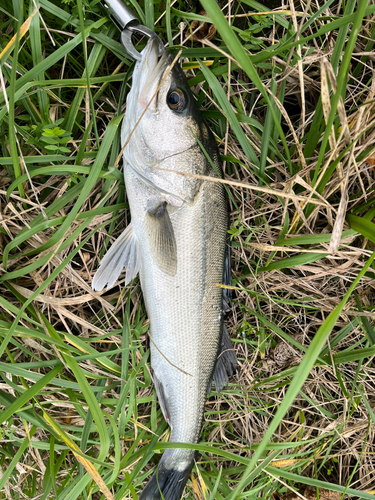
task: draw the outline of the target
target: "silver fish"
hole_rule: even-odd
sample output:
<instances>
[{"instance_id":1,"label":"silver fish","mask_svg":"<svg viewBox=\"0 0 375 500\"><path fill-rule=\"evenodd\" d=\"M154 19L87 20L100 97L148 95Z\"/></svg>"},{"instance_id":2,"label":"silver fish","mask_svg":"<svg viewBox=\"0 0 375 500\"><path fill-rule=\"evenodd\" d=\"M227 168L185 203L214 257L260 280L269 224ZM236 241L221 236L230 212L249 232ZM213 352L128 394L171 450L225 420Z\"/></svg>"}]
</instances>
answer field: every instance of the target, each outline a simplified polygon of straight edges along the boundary
<instances>
[{"instance_id":1,"label":"silver fish","mask_svg":"<svg viewBox=\"0 0 375 500\"><path fill-rule=\"evenodd\" d=\"M197 444L202 424L205 401L213 379L217 390L221 390L236 367L236 358L223 322L223 313L229 296L217 284L230 281L230 259L227 241L228 215L226 194L222 184L180 174L198 174L214 177L220 176L221 168L215 142L200 114L182 69L176 64L169 73L173 58L167 49L159 60L157 42L151 38L134 70L132 88L127 98L126 114L123 122L121 138L123 145L132 136L124 152L124 176L131 213L131 223L106 254L93 280L92 287L97 290L113 286L125 266L127 284L139 273L150 324L151 365L155 387L162 412L171 429L170 442ZM177 448L165 450L157 469L141 494L141 500L160 499L162 493L165 500L179 500L194 463L195 451ZM135 126L148 104L147 110L134 131ZM154 99L152 98L161 82L161 86Z\"/></svg>"}]
</instances>

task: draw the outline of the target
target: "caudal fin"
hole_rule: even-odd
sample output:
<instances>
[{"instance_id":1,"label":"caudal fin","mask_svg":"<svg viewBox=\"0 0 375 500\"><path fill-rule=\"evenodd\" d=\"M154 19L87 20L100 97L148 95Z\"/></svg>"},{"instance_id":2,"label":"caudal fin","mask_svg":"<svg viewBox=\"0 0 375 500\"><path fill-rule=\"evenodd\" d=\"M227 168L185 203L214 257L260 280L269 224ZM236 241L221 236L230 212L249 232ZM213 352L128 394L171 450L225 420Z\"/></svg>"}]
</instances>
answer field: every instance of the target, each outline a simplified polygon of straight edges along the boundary
<instances>
[{"instance_id":1,"label":"caudal fin","mask_svg":"<svg viewBox=\"0 0 375 500\"><path fill-rule=\"evenodd\" d=\"M141 494L140 500L180 500L187 481L194 464L193 460L186 468L181 471L175 468L167 469L163 464L161 460L157 469L152 476L150 480Z\"/></svg>"}]
</instances>

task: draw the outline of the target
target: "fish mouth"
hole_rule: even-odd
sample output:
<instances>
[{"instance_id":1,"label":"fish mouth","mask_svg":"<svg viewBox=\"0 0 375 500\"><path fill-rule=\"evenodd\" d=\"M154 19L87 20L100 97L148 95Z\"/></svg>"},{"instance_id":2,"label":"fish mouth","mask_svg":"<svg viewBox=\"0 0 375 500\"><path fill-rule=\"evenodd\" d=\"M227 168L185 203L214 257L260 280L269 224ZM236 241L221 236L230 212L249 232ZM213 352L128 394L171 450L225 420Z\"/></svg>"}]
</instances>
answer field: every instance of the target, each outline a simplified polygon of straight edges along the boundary
<instances>
[{"instance_id":1,"label":"fish mouth","mask_svg":"<svg viewBox=\"0 0 375 500\"><path fill-rule=\"evenodd\" d=\"M159 60L159 43L156 37L151 37L142 53L142 58L137 69L137 76L139 76L139 83L135 82L138 88L138 101L144 109L150 102L158 88L161 80L171 63L171 55L169 51L165 49Z\"/></svg>"}]
</instances>

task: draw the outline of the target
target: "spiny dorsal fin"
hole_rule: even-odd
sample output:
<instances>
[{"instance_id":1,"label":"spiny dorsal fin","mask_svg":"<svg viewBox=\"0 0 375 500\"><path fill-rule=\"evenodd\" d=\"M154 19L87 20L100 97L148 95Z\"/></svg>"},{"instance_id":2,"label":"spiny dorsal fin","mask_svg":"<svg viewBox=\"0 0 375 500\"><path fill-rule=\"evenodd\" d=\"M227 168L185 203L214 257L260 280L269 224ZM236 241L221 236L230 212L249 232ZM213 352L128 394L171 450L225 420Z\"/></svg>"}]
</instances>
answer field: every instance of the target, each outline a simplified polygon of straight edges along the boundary
<instances>
[{"instance_id":1,"label":"spiny dorsal fin","mask_svg":"<svg viewBox=\"0 0 375 500\"><path fill-rule=\"evenodd\" d=\"M175 275L177 268L177 250L173 227L167 210L167 202L163 202L154 208L147 211L145 224L151 252L159 268L168 275Z\"/></svg>"},{"instance_id":2,"label":"spiny dorsal fin","mask_svg":"<svg viewBox=\"0 0 375 500\"><path fill-rule=\"evenodd\" d=\"M125 286L139 273L140 263L139 253L137 247L137 240L132 231L131 223L114 243L105 255L93 279L92 284L93 290L100 291L107 285L107 290L113 286L124 268L126 268L126 275Z\"/></svg>"}]
</instances>

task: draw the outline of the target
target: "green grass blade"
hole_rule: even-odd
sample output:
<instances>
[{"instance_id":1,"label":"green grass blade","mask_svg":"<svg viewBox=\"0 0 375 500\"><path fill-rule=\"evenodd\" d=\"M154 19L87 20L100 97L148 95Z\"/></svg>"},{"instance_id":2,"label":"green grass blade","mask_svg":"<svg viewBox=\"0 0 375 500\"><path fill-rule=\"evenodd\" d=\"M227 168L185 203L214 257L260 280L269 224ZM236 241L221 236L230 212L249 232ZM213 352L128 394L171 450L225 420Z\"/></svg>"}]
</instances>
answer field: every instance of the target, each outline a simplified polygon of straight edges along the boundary
<instances>
[{"instance_id":1,"label":"green grass blade","mask_svg":"<svg viewBox=\"0 0 375 500\"><path fill-rule=\"evenodd\" d=\"M352 55L359 31L361 25L366 14L366 10L369 2L365 0L360 3L354 16L353 25L351 29L349 39L346 45L343 57L337 77L337 91L332 95L331 102L331 110L327 122L322 142L316 167L314 173L313 182L316 183L324 157L329 137L337 112L337 108L339 100L344 94L348 77L349 68L351 63ZM324 186L319 186L319 192L321 193ZM350 3L354 6L354 2Z\"/></svg>"},{"instance_id":2,"label":"green grass blade","mask_svg":"<svg viewBox=\"0 0 375 500\"><path fill-rule=\"evenodd\" d=\"M231 105L228 101L225 93L218 81L210 70L205 65L200 62L200 65L202 72L213 91L231 126L236 135L238 140L242 147L246 155L254 166L256 167L255 174L259 167L259 161L249 141L240 125L235 113L233 110Z\"/></svg>"},{"instance_id":3,"label":"green grass blade","mask_svg":"<svg viewBox=\"0 0 375 500\"><path fill-rule=\"evenodd\" d=\"M311 253L309 252L279 260L273 262L267 266L259 268L258 273L280 269L286 269L299 266L308 264L322 259L328 255L327 253Z\"/></svg>"},{"instance_id":4,"label":"green grass blade","mask_svg":"<svg viewBox=\"0 0 375 500\"><path fill-rule=\"evenodd\" d=\"M0 413L0 423L2 423L10 418L14 414L31 399L36 395L61 372L63 366L59 366L52 369L49 373L42 377L39 381L34 384L14 401L10 406Z\"/></svg>"},{"instance_id":5,"label":"green grass blade","mask_svg":"<svg viewBox=\"0 0 375 500\"><path fill-rule=\"evenodd\" d=\"M28 446L30 446L30 441L34 434L37 429L34 425L29 431L28 436L24 440L22 444L14 456L11 462L4 472L2 470L2 476L0 479L0 491L2 490L14 471L14 470L21 460L22 456L25 452Z\"/></svg>"},{"instance_id":6,"label":"green grass blade","mask_svg":"<svg viewBox=\"0 0 375 500\"><path fill-rule=\"evenodd\" d=\"M370 221L365 219L366 218L356 216L348 212L346 219L352 229L353 230L361 234L368 239L373 243L375 243L375 224Z\"/></svg>"},{"instance_id":7,"label":"green grass blade","mask_svg":"<svg viewBox=\"0 0 375 500\"><path fill-rule=\"evenodd\" d=\"M43 58L42 51L41 28L40 23L40 19L38 15L34 15L29 28L30 36L30 41L32 52L33 64L35 66L42 62ZM38 92L39 111L41 116L42 122L46 124L50 122L49 113L49 107L50 105L48 95L45 91L42 90ZM33 12L34 8L38 8L39 4L38 0L31 0L30 3L29 14ZM45 77L44 73L39 73L35 78L39 80L44 81Z\"/></svg>"},{"instance_id":8,"label":"green grass blade","mask_svg":"<svg viewBox=\"0 0 375 500\"><path fill-rule=\"evenodd\" d=\"M306 477L295 474L268 466L267 470L273 474L273 475L278 476L284 479L293 481L297 480L297 482L308 485L318 488L326 489L340 493L350 495L366 500L373 500L373 494L368 493L336 484L328 482L315 479L311 479Z\"/></svg>"},{"instance_id":9,"label":"green grass blade","mask_svg":"<svg viewBox=\"0 0 375 500\"><path fill-rule=\"evenodd\" d=\"M266 445L271 439L285 413L303 385L321 350L351 295L356 286L371 265L375 258L375 252L365 265L351 285L343 300L340 303L330 314L319 329L306 352L303 362L299 366L291 382L286 394L270 424L258 448L254 454L247 468L245 473L234 490L225 500L234 500L248 483L249 475L260 457Z\"/></svg>"}]
</instances>

